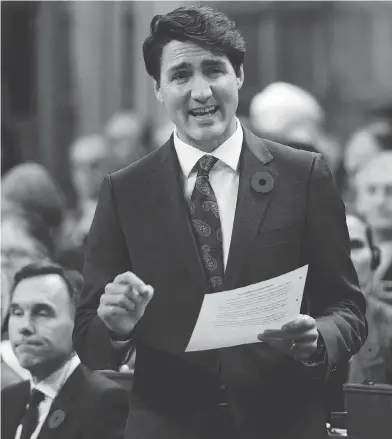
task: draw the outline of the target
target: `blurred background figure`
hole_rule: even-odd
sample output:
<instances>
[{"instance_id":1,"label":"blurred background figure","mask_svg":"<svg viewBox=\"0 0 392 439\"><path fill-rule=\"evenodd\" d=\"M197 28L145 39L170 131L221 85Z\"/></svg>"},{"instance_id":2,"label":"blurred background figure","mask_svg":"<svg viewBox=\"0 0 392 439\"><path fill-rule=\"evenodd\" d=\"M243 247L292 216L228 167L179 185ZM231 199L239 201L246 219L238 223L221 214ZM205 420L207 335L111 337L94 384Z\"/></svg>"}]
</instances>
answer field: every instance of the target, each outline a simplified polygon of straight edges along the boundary
<instances>
[{"instance_id":1,"label":"blurred background figure","mask_svg":"<svg viewBox=\"0 0 392 439\"><path fill-rule=\"evenodd\" d=\"M381 253L381 262L376 272L376 276L382 281L384 288L392 293L392 188L392 151L385 151L377 154L369 160L357 171L354 178L355 206L359 213L363 215L367 222L373 230L376 244L380 247Z\"/></svg>"},{"instance_id":2,"label":"blurred background figure","mask_svg":"<svg viewBox=\"0 0 392 439\"><path fill-rule=\"evenodd\" d=\"M113 159L108 142L104 136L97 134L77 138L70 148L70 154L71 176L76 195L76 208L69 211L63 229L62 246L64 258L60 261L65 265L69 265L74 257L79 261L74 264L72 268L81 269L84 249L84 244L92 222L98 198L100 186L104 178L113 169ZM65 256L66 250L72 250L72 255Z\"/></svg>"},{"instance_id":3,"label":"blurred background figure","mask_svg":"<svg viewBox=\"0 0 392 439\"><path fill-rule=\"evenodd\" d=\"M2 387L19 380L28 378L29 374L20 367L11 349L8 338L7 326L11 287L15 273L28 264L55 258L59 248L59 238L65 210L65 203L63 194L47 170L41 165L34 163L24 163L14 167L4 174L2 181L1 194L2 201L1 212L1 241L2 311L1 317L2 333L1 353Z\"/></svg>"},{"instance_id":4,"label":"blurred background figure","mask_svg":"<svg viewBox=\"0 0 392 439\"><path fill-rule=\"evenodd\" d=\"M359 169L363 165L374 155L379 152L386 150L392 150L392 100L375 106L369 110L368 115L369 120L367 124L356 131L350 138L345 146L344 159L344 164L346 171L349 176L353 176Z\"/></svg>"},{"instance_id":5,"label":"blurred background figure","mask_svg":"<svg viewBox=\"0 0 392 439\"><path fill-rule=\"evenodd\" d=\"M12 279L15 272L28 262L48 257L54 257L57 250L62 223L65 213L65 200L63 194L50 174L43 166L35 163L24 163L14 167L3 176L1 191L2 204L1 219L1 233L2 269Z\"/></svg>"},{"instance_id":6,"label":"blurred background figure","mask_svg":"<svg viewBox=\"0 0 392 439\"><path fill-rule=\"evenodd\" d=\"M136 113L129 111L121 111L114 114L108 121L104 129L105 135L108 140L110 149L113 156L113 170L117 170L127 166L144 156L146 152L142 140L144 125Z\"/></svg>"},{"instance_id":7,"label":"blurred background figure","mask_svg":"<svg viewBox=\"0 0 392 439\"><path fill-rule=\"evenodd\" d=\"M354 210L348 208L347 215L347 223L351 245L351 257L357 272L361 288L366 297L367 305L366 317L368 322L368 338L360 351L352 357L349 365L348 382L355 383L361 383L366 380L378 383L392 384L392 307L379 298L382 293L382 287L375 273L380 264L380 251L374 242L372 229L364 218Z\"/></svg>"},{"instance_id":8,"label":"blurred background figure","mask_svg":"<svg viewBox=\"0 0 392 439\"><path fill-rule=\"evenodd\" d=\"M333 172L338 168L340 157L340 149L337 143L328 137L324 129L325 121L325 114L321 106L313 96L303 89L293 84L282 82L276 82L269 85L251 99L249 114L251 126L256 134L262 137L286 144L299 149L321 152L324 156Z\"/></svg>"}]
</instances>

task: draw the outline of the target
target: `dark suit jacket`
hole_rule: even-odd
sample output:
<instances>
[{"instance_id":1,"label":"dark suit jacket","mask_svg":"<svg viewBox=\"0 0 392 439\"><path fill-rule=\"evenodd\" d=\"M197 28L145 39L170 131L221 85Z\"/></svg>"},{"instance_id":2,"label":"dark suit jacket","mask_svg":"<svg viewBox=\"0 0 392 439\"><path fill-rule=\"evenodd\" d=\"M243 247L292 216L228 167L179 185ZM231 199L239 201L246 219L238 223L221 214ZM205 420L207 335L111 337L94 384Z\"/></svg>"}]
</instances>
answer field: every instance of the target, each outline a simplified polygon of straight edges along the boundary
<instances>
[{"instance_id":1,"label":"dark suit jacket","mask_svg":"<svg viewBox=\"0 0 392 439\"><path fill-rule=\"evenodd\" d=\"M196 323L204 295L210 292L188 218L179 163L171 138L165 145L133 165L110 176L103 183L95 216L88 240L84 271L84 301L77 311L74 341L78 353L86 364L97 369L117 368L123 354L113 348L107 329L96 313L104 286L120 273L131 270L155 289L154 296L137 327L134 340L137 352L127 436L132 439L184 439L208 437L208 418L218 405L220 382L226 386L231 411L241 439L268 437L313 438L324 437L325 414L321 406L325 380L316 380L310 369L264 344L257 343L222 349L188 353L184 352ZM359 349L366 337L365 304L351 260L344 206L333 183L331 175L321 155L295 149L258 138L244 128L244 141L240 161L240 180L237 206L224 284L226 290L270 279L309 263L309 269L301 311L313 316L325 341L328 357L327 375ZM267 194L252 189L251 180L256 172L268 172L274 178L274 188ZM204 423L207 431L196 433L201 430Z\"/></svg>"},{"instance_id":2,"label":"dark suit jacket","mask_svg":"<svg viewBox=\"0 0 392 439\"><path fill-rule=\"evenodd\" d=\"M128 411L128 403L127 392L116 384L103 376L98 372L92 372L80 364L68 379L52 404L50 410L37 439L123 439ZM2 390L1 429L3 439L14 439L17 428L21 421L29 398L30 384L28 380ZM64 421L54 428L51 420L60 409L65 414Z\"/></svg>"}]
</instances>

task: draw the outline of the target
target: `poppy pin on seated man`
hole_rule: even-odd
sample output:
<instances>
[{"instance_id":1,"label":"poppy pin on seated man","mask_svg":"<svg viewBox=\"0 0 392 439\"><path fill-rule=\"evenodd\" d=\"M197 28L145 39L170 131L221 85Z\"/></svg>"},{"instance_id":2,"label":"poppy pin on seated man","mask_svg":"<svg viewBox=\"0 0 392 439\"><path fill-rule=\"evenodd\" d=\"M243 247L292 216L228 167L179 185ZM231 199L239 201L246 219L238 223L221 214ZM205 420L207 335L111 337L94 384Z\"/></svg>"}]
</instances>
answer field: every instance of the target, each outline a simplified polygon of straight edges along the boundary
<instances>
[{"instance_id":1,"label":"poppy pin on seated man","mask_svg":"<svg viewBox=\"0 0 392 439\"><path fill-rule=\"evenodd\" d=\"M64 421L65 417L65 413L63 410L59 409L57 409L51 414L48 421L48 425L50 429L54 429L56 428Z\"/></svg>"},{"instance_id":2,"label":"poppy pin on seated man","mask_svg":"<svg viewBox=\"0 0 392 439\"><path fill-rule=\"evenodd\" d=\"M256 192L265 194L270 192L274 187L275 181L274 183L274 179L272 175L265 171L260 171L253 174L251 181L251 186Z\"/></svg>"}]
</instances>

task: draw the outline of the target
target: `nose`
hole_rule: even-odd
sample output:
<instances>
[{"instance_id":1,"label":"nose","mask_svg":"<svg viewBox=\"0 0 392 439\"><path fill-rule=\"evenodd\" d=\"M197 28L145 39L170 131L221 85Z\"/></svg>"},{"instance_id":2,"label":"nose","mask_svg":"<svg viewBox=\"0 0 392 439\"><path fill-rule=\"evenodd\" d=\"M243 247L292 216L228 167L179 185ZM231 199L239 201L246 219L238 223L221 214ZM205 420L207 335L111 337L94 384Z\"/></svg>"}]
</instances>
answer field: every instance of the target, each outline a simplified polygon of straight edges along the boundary
<instances>
[{"instance_id":1,"label":"nose","mask_svg":"<svg viewBox=\"0 0 392 439\"><path fill-rule=\"evenodd\" d=\"M205 104L212 95L212 91L209 82L202 76L204 75L198 75L194 77L192 84L191 96L193 100L200 103Z\"/></svg>"},{"instance_id":2,"label":"nose","mask_svg":"<svg viewBox=\"0 0 392 439\"><path fill-rule=\"evenodd\" d=\"M25 315L19 319L19 333L24 336L29 336L33 334L34 332L34 325L32 319L29 315Z\"/></svg>"}]
</instances>

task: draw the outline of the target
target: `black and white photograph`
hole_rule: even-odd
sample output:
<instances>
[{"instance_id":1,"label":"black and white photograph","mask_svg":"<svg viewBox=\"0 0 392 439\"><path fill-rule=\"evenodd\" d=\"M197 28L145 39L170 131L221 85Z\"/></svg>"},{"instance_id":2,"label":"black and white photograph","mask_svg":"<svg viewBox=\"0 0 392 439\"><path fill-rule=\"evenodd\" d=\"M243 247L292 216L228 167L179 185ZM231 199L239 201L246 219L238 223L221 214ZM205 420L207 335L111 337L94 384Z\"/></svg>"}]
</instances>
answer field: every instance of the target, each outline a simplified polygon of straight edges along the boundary
<instances>
[{"instance_id":1,"label":"black and white photograph","mask_svg":"<svg viewBox=\"0 0 392 439\"><path fill-rule=\"evenodd\" d=\"M392 439L392 1L28 1L1 1L1 439Z\"/></svg>"}]
</instances>

